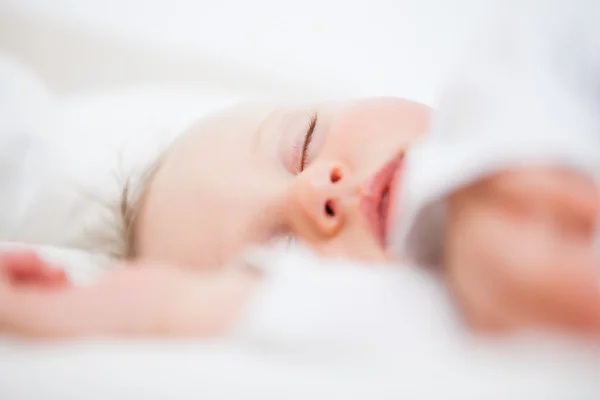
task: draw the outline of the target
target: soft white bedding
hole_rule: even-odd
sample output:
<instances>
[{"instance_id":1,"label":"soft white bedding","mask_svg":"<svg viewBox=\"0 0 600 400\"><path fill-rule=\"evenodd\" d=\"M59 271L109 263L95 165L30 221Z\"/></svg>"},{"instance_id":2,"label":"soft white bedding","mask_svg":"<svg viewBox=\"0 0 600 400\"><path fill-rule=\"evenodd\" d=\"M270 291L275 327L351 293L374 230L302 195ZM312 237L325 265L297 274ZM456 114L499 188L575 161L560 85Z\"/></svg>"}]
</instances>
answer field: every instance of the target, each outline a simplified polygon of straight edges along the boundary
<instances>
[{"instance_id":1,"label":"soft white bedding","mask_svg":"<svg viewBox=\"0 0 600 400\"><path fill-rule=\"evenodd\" d=\"M28 399L127 399L140 396L146 399L247 398L343 398L494 399L596 399L600 389L600 347L533 336L510 342L477 341L461 331L441 289L432 277L410 268L399 271L383 271L377 275L352 265L315 265L305 254L296 253L276 261L276 268L328 268L335 272L337 267L346 269L343 275L333 276L337 280L354 281L355 293L361 300L356 301L344 291L328 297L320 293L311 293L312 302L322 301L319 309L310 306L311 315L294 314L294 296L280 296L281 303L286 304L291 328L287 331L253 331L257 335L242 334L211 342L90 340L73 343L30 343L5 340L0 343L0 398L13 400ZM77 254L45 249L57 260L83 267L86 259ZM356 314L348 314L349 307L340 306L339 302L358 305ZM366 304L376 307L367 316L359 309ZM294 315L306 324L298 330L294 323ZM370 281L368 285L355 284L366 279ZM336 309L347 315L330 314ZM320 275L326 283L331 275Z\"/></svg>"}]
</instances>

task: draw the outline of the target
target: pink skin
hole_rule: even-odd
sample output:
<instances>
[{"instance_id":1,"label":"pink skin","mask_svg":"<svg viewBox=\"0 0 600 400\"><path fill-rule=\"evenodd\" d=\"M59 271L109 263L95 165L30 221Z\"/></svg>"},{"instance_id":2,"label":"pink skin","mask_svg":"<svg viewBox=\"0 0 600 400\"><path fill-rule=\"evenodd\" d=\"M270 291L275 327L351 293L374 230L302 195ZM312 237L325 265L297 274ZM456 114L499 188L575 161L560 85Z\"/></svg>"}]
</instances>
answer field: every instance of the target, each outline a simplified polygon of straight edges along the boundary
<instances>
[{"instance_id":1,"label":"pink skin","mask_svg":"<svg viewBox=\"0 0 600 400\"><path fill-rule=\"evenodd\" d=\"M3 269L3 275L9 282L15 285L26 285L43 288L58 288L69 285L68 279L64 270L58 268L54 268L39 258L36 253L29 251L0 254L0 264Z\"/></svg>"},{"instance_id":2,"label":"pink skin","mask_svg":"<svg viewBox=\"0 0 600 400\"><path fill-rule=\"evenodd\" d=\"M147 263L130 265L126 268L115 270L93 285L84 287L71 286L63 274L32 253L8 253L3 255L4 262L0 266L0 333L35 338L72 338L84 336L211 336L218 335L228 328L234 320L254 286L256 277L241 271L221 271L217 273L202 273L183 270L167 265ZM14 279L15 271L29 270L27 279Z\"/></svg>"},{"instance_id":3,"label":"pink skin","mask_svg":"<svg viewBox=\"0 0 600 400\"><path fill-rule=\"evenodd\" d=\"M63 283L55 285L51 266L38 259L33 259L34 278L20 280L11 278L22 262L18 257L7 255L0 268L0 330L36 337L70 337L88 335L184 335L207 336L219 334L229 327L260 279L246 270L223 268L235 264L236 256L250 245L268 243L284 236L297 238L322 255L383 262L395 261L387 252L385 233L395 212L383 209L382 194L389 189L387 208L394 202L398 189L391 181L401 170L400 157L412 142L427 130L430 110L422 105L401 99L382 98L281 108L262 106L237 107L204 119L179 140L169 151L149 187L138 222L136 243L138 258L131 263L137 266L112 272L94 286L80 288ZM304 138L315 112L318 116L303 172L299 172ZM56 289L50 291L29 285L31 281Z\"/></svg>"},{"instance_id":4,"label":"pink skin","mask_svg":"<svg viewBox=\"0 0 600 400\"><path fill-rule=\"evenodd\" d=\"M448 285L462 311L466 323L473 329L490 333L504 333L524 329L552 329L595 339L600 339L600 292L598 288L598 262L595 242L600 206L597 183L592 179L574 172L554 167L529 165L494 175L459 190L450 197L448 204L448 223L445 235L445 252L444 269Z\"/></svg>"},{"instance_id":5,"label":"pink skin","mask_svg":"<svg viewBox=\"0 0 600 400\"><path fill-rule=\"evenodd\" d=\"M402 155L414 140L427 131L430 109L420 104L396 98L375 98L346 102L330 102L307 106L280 108L261 106L237 107L204 120L174 145L154 179L144 205L138 227L137 247L140 258L203 269L227 264L249 245L267 243L285 236L297 238L323 255L382 262L394 262L386 247L382 247L381 198L384 188L389 187L393 172L387 163ZM304 170L299 172L302 146L308 127L315 112L318 116ZM332 216L326 210L327 204L335 209Z\"/></svg>"}]
</instances>

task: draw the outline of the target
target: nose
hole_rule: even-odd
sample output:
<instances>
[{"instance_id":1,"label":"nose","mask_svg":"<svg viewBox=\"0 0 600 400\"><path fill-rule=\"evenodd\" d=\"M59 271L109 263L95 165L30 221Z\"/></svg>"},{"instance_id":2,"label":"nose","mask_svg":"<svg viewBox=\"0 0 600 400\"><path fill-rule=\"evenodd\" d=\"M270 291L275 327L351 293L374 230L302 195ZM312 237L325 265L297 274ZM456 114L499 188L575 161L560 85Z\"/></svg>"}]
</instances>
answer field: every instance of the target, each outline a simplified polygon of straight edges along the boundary
<instances>
[{"instance_id":1,"label":"nose","mask_svg":"<svg viewBox=\"0 0 600 400\"><path fill-rule=\"evenodd\" d=\"M292 208L292 222L297 233L303 236L310 233L325 237L335 236L343 226L347 219L348 207L351 198L357 198L358 188L352 184L347 169L340 164L331 163L319 165L313 164L297 177L293 185L291 198Z\"/></svg>"}]
</instances>

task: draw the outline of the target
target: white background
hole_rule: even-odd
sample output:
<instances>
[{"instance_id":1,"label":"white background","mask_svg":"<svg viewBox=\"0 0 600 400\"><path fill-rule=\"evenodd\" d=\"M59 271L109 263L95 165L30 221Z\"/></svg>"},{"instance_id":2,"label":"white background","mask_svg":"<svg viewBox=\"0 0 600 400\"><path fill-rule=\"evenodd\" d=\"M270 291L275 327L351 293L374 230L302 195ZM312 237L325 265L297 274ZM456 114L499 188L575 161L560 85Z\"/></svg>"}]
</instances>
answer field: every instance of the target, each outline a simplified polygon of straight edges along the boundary
<instances>
[{"instance_id":1,"label":"white background","mask_svg":"<svg viewBox=\"0 0 600 400\"><path fill-rule=\"evenodd\" d=\"M460 50L466 36L489 8L490 0L305 0L301 1L253 0L0 0L0 49L10 50L35 65L39 72L59 90L66 91L159 81L182 82L225 80L232 85L253 90L259 87L275 92L296 91L340 95L399 95L431 103L443 73Z\"/></svg>"}]
</instances>

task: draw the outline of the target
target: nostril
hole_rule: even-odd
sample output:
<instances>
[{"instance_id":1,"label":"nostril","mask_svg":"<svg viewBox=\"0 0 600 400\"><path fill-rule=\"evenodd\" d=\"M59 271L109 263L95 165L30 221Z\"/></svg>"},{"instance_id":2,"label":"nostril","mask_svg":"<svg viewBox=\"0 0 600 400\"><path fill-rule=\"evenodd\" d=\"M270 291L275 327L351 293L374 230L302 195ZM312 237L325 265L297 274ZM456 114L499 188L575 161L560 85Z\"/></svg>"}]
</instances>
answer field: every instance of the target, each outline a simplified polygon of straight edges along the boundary
<instances>
[{"instance_id":1,"label":"nostril","mask_svg":"<svg viewBox=\"0 0 600 400\"><path fill-rule=\"evenodd\" d=\"M335 212L334 203L332 200L328 200L325 204L325 212L327 216L327 217L331 218L335 216Z\"/></svg>"},{"instance_id":2,"label":"nostril","mask_svg":"<svg viewBox=\"0 0 600 400\"><path fill-rule=\"evenodd\" d=\"M336 167L332 169L330 175L330 180L332 183L336 183L342 179L342 172L340 168L338 167Z\"/></svg>"}]
</instances>

